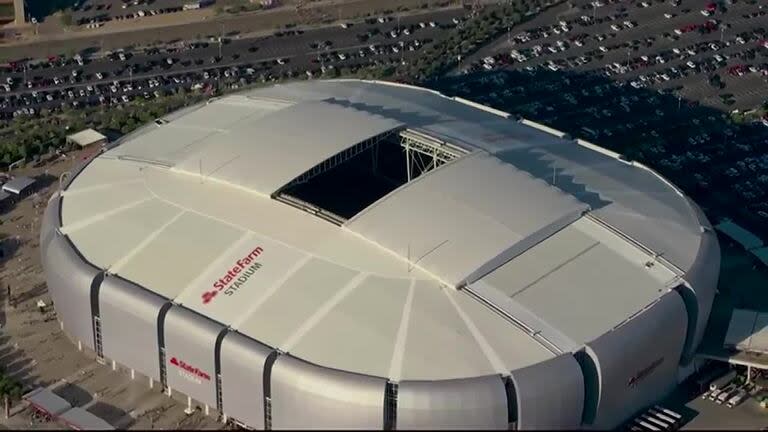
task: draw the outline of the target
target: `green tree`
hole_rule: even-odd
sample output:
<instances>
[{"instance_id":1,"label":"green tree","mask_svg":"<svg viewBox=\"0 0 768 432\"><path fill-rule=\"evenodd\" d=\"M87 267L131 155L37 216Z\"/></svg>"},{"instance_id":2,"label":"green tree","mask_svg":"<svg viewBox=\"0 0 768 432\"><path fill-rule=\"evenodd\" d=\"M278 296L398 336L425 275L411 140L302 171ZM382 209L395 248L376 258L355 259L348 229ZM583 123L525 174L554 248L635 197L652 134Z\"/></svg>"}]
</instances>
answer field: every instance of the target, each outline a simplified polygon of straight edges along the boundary
<instances>
[{"instance_id":1,"label":"green tree","mask_svg":"<svg viewBox=\"0 0 768 432\"><path fill-rule=\"evenodd\" d=\"M67 27L71 26L73 23L73 18L72 14L70 10L64 10L66 11L62 12L61 17L60 17L62 25L66 26Z\"/></svg>"},{"instance_id":2,"label":"green tree","mask_svg":"<svg viewBox=\"0 0 768 432\"><path fill-rule=\"evenodd\" d=\"M8 376L7 376L4 371L0 375L0 394L3 398L5 411L5 417L7 420L10 416L10 410L13 402L20 399L22 395L22 387L19 383Z\"/></svg>"}]
</instances>

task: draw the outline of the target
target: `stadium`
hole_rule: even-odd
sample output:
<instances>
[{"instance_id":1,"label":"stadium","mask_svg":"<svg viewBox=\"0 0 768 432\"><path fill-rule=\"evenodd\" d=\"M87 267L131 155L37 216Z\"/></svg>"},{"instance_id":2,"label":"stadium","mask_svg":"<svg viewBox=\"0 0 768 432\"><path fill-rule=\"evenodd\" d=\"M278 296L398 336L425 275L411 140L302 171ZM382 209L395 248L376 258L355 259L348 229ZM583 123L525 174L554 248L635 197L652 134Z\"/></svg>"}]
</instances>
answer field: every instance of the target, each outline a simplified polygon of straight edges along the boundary
<instances>
[{"instance_id":1,"label":"stadium","mask_svg":"<svg viewBox=\"0 0 768 432\"><path fill-rule=\"evenodd\" d=\"M648 168L588 142L484 106L417 87L372 81L336 80L277 85L220 98L170 114L127 135L72 171L48 203L41 233L42 258L48 286L62 328L75 344L143 376L170 393L186 394L190 404L249 428L490 429L614 428L675 388L703 336L718 279L720 251L713 229L699 208L673 185Z\"/></svg>"}]
</instances>

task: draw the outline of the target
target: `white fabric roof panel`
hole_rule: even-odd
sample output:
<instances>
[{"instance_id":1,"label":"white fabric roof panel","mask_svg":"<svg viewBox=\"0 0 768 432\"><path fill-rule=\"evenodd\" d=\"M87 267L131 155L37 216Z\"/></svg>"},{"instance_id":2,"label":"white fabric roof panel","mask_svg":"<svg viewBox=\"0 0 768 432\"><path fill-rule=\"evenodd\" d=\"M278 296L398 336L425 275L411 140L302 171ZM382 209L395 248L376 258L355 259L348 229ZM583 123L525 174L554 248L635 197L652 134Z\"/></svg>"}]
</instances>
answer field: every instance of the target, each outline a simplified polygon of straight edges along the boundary
<instances>
[{"instance_id":1,"label":"white fabric roof panel","mask_svg":"<svg viewBox=\"0 0 768 432\"><path fill-rule=\"evenodd\" d=\"M141 238L142 242L140 249L134 250L122 258L114 272L125 278L137 282L140 286L150 287L159 294L171 300L178 295L195 279L199 272L227 251L244 233L236 228L216 222L204 216L179 210L172 219L166 219L160 228Z\"/></svg>"},{"instance_id":2,"label":"white fabric roof panel","mask_svg":"<svg viewBox=\"0 0 768 432\"><path fill-rule=\"evenodd\" d=\"M553 357L544 339L565 351L578 349L582 343L616 326L658 298L676 276L662 265L645 268L650 255L582 214L587 211L619 229L636 228L633 238L656 251L654 244L679 266L697 255L697 245L679 237L680 232L697 232L697 218L688 218L686 200L653 175L580 146L427 91L351 81L303 83L272 87L221 99L166 117L171 123L147 126L89 164L65 191L62 203L63 231L88 260L263 343L319 365L398 380L456 379L509 372ZM412 127L470 149L471 153L397 189L340 227L270 198L270 194L325 159L367 139L401 127ZM236 262L245 259L260 266L251 272ZM499 308L498 312L477 301L475 295ZM472 295L453 289L464 282ZM115 159L120 153L136 160ZM550 185L554 166L556 187ZM618 220L603 216L615 212ZM153 165L158 160L171 168ZM661 234L640 232L659 229Z\"/></svg>"},{"instance_id":3,"label":"white fabric roof panel","mask_svg":"<svg viewBox=\"0 0 768 432\"><path fill-rule=\"evenodd\" d=\"M618 325L657 299L671 287L676 275L661 265L644 266L652 258L625 243L604 228L585 218L583 218L535 246L482 280L510 297L573 340L582 343L587 343Z\"/></svg>"},{"instance_id":4,"label":"white fabric roof panel","mask_svg":"<svg viewBox=\"0 0 768 432\"><path fill-rule=\"evenodd\" d=\"M429 91L420 91L407 87L349 80L296 83L257 90L253 94L288 97L298 100L314 100L333 97L334 103L368 109L374 112L385 112L399 121L460 143L488 151L509 164L547 182L557 170L557 187L591 206L595 214L647 247L663 255L685 272L691 267L696 258L701 236L699 229L700 221L685 199L661 179L649 171L626 163L503 117L474 108ZM509 189L495 191L501 196Z\"/></svg>"},{"instance_id":5,"label":"white fabric roof panel","mask_svg":"<svg viewBox=\"0 0 768 432\"><path fill-rule=\"evenodd\" d=\"M317 322L297 343L293 349L292 354L322 366L357 372L368 375L384 377L388 376L409 292L410 281L403 279L392 279L369 276ZM339 342L329 345L328 340L334 340Z\"/></svg>"},{"instance_id":6,"label":"white fabric roof panel","mask_svg":"<svg viewBox=\"0 0 768 432\"><path fill-rule=\"evenodd\" d=\"M238 240L226 246L218 257L205 263L204 269L176 298L176 302L220 322L235 322L246 317L249 311L246 307L257 301L267 287L290 272L294 265L305 257L304 253L253 233L241 234Z\"/></svg>"},{"instance_id":7,"label":"white fabric roof panel","mask_svg":"<svg viewBox=\"0 0 768 432\"><path fill-rule=\"evenodd\" d=\"M588 207L544 183L516 170L492 157L481 154L474 154L458 160L416 180L365 210L347 223L346 227L402 256L409 256L421 266L455 287L468 279L484 274L520 253L543 238L578 218ZM503 195L485 185L514 184L516 188L508 188Z\"/></svg>"},{"instance_id":8,"label":"white fabric roof panel","mask_svg":"<svg viewBox=\"0 0 768 432\"><path fill-rule=\"evenodd\" d=\"M323 102L313 102L294 105L253 121L241 122L224 134L218 135L207 141L209 145L179 162L174 169L194 173L200 172L200 160L204 161L202 169L203 175L265 194L271 194L320 162L362 141L400 126L399 122L367 113Z\"/></svg>"},{"instance_id":9,"label":"white fabric roof panel","mask_svg":"<svg viewBox=\"0 0 768 432\"><path fill-rule=\"evenodd\" d=\"M287 280L274 287L265 287L257 308L252 310L250 317L237 329L268 345L286 350L287 345L298 336L297 332L312 314L337 293L359 273L319 259L312 259L289 275Z\"/></svg>"},{"instance_id":10,"label":"white fabric roof panel","mask_svg":"<svg viewBox=\"0 0 768 432\"><path fill-rule=\"evenodd\" d=\"M126 182L140 182L140 174L143 164L134 163L101 157L92 160L88 165L86 169L82 170L76 177L67 189L62 193L65 195L77 194L94 189L107 189L117 185L121 185ZM110 182L105 182L106 178Z\"/></svg>"},{"instance_id":11,"label":"white fabric roof panel","mask_svg":"<svg viewBox=\"0 0 768 432\"><path fill-rule=\"evenodd\" d=\"M94 265L103 269L107 269L125 256L142 241L178 214L179 210L171 205L155 199L149 199L126 208L122 208L108 216L78 227L74 225L65 225L62 230L78 247L82 255Z\"/></svg>"}]
</instances>

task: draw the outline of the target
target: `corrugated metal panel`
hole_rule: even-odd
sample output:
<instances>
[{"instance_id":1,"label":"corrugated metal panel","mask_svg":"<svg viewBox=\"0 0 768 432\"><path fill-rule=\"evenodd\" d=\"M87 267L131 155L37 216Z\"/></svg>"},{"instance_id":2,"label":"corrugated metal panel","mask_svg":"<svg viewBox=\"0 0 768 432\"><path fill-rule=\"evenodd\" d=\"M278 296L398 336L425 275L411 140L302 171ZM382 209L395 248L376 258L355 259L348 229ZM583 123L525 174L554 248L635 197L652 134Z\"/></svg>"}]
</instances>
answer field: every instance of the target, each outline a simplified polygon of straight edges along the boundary
<instances>
[{"instance_id":1,"label":"corrugated metal panel","mask_svg":"<svg viewBox=\"0 0 768 432\"><path fill-rule=\"evenodd\" d=\"M768 353L768 314L764 313L757 314L757 316L750 341L749 350L755 352Z\"/></svg>"},{"instance_id":2,"label":"corrugated metal panel","mask_svg":"<svg viewBox=\"0 0 768 432\"><path fill-rule=\"evenodd\" d=\"M290 356L285 355L278 357L272 369L271 386L272 428L277 429L383 429L383 414L384 392L386 381L383 379L348 373L316 366Z\"/></svg>"},{"instance_id":3,"label":"corrugated metal panel","mask_svg":"<svg viewBox=\"0 0 768 432\"><path fill-rule=\"evenodd\" d=\"M517 420L517 429L522 430L536 430L569 429L574 430L580 428L584 403L584 378L577 362L572 355L569 353L528 367L512 371L511 377L513 381L516 394Z\"/></svg>"},{"instance_id":4,"label":"corrugated metal panel","mask_svg":"<svg viewBox=\"0 0 768 432\"><path fill-rule=\"evenodd\" d=\"M90 297L91 285L99 270L86 262L79 256L65 236L56 233L49 241L46 247L42 249L42 263L45 273L48 291L52 298L59 320L63 321L65 333L76 341L80 341L89 348L93 349L93 326Z\"/></svg>"},{"instance_id":5,"label":"corrugated metal panel","mask_svg":"<svg viewBox=\"0 0 768 432\"><path fill-rule=\"evenodd\" d=\"M487 376L475 378L435 381L407 381L399 383L398 394L397 429L402 430L443 429L448 430L477 429L481 430L492 429L500 429L504 430L508 429L506 393L502 379L498 376Z\"/></svg>"},{"instance_id":6,"label":"corrugated metal panel","mask_svg":"<svg viewBox=\"0 0 768 432\"><path fill-rule=\"evenodd\" d=\"M416 180L370 207L347 223L348 228L414 262L447 283L455 286L485 274L579 217L586 206L542 182L516 170L488 155L476 154L458 160ZM513 184L517 187L505 189L503 197L488 190L488 185Z\"/></svg>"},{"instance_id":7,"label":"corrugated metal panel","mask_svg":"<svg viewBox=\"0 0 768 432\"><path fill-rule=\"evenodd\" d=\"M168 386L180 391L198 401L213 407L217 407L216 390L215 361L214 352L217 337L225 327L208 319L201 315L179 306L173 306L166 315L164 325L165 352Z\"/></svg>"},{"instance_id":8,"label":"corrugated metal panel","mask_svg":"<svg viewBox=\"0 0 768 432\"><path fill-rule=\"evenodd\" d=\"M236 419L258 429L264 429L264 408L263 373L265 362L272 349L253 340L235 332L228 332L221 344L221 372L223 412Z\"/></svg>"},{"instance_id":9,"label":"corrugated metal panel","mask_svg":"<svg viewBox=\"0 0 768 432\"><path fill-rule=\"evenodd\" d=\"M696 297L697 307L695 330L691 343L685 354L685 358L691 358L702 341L717 288L720 270L721 256L719 244L714 231L708 231L703 236L695 262L683 277Z\"/></svg>"},{"instance_id":10,"label":"corrugated metal panel","mask_svg":"<svg viewBox=\"0 0 768 432\"><path fill-rule=\"evenodd\" d=\"M42 219L39 239L41 251L45 251L47 245L61 224L60 217L60 211L61 199L57 194L53 194L46 208Z\"/></svg>"},{"instance_id":11,"label":"corrugated metal panel","mask_svg":"<svg viewBox=\"0 0 768 432\"><path fill-rule=\"evenodd\" d=\"M103 355L156 380L160 380L157 319L160 309L168 301L159 296L119 277L107 275L99 288L99 312L101 323Z\"/></svg>"},{"instance_id":12,"label":"corrugated metal panel","mask_svg":"<svg viewBox=\"0 0 768 432\"><path fill-rule=\"evenodd\" d=\"M678 368L686 335L687 317L684 304L680 296L673 291L661 297L658 302L622 326L587 344L587 352L594 359L598 369L599 383L599 394L594 425L595 429L611 429L617 426L639 410L659 400L676 387Z\"/></svg>"},{"instance_id":13,"label":"corrugated metal panel","mask_svg":"<svg viewBox=\"0 0 768 432\"><path fill-rule=\"evenodd\" d=\"M757 317L757 312L755 311L740 309L734 309L731 318L730 322L724 341L724 345L736 347L748 347L753 331Z\"/></svg>"},{"instance_id":14,"label":"corrugated metal panel","mask_svg":"<svg viewBox=\"0 0 768 432\"><path fill-rule=\"evenodd\" d=\"M179 162L175 169L196 174L200 172L200 160L204 177L209 176L265 194L270 194L322 161L366 139L400 126L398 122L360 111L322 102L301 103L278 111L254 121L242 122L228 132L208 140L209 145ZM334 133L316 133L320 130Z\"/></svg>"}]
</instances>

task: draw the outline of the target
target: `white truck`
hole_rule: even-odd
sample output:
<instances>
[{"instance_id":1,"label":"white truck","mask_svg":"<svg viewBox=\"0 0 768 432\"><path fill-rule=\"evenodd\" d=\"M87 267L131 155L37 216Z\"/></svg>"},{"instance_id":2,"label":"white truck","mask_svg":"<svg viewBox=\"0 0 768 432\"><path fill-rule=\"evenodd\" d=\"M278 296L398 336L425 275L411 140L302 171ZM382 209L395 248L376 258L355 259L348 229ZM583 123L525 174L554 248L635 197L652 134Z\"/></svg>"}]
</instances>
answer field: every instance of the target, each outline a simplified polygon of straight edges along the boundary
<instances>
[{"instance_id":1,"label":"white truck","mask_svg":"<svg viewBox=\"0 0 768 432\"><path fill-rule=\"evenodd\" d=\"M729 408L733 408L738 405L747 397L748 394L744 389L740 390L727 401L726 406Z\"/></svg>"},{"instance_id":2,"label":"white truck","mask_svg":"<svg viewBox=\"0 0 768 432\"><path fill-rule=\"evenodd\" d=\"M731 370L720 377L711 382L709 387L710 391L714 391L718 389L722 389L729 385L737 376L737 372L735 370Z\"/></svg>"}]
</instances>

